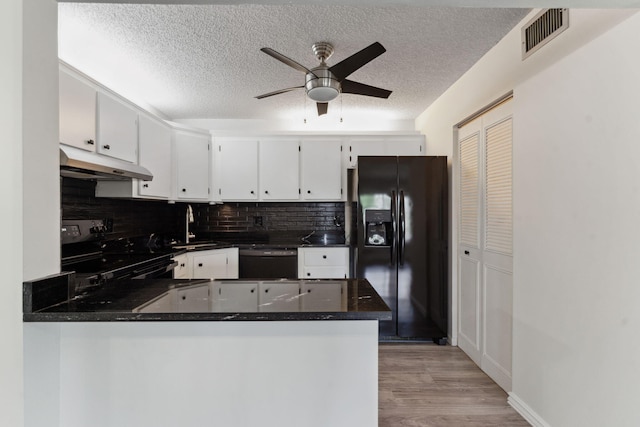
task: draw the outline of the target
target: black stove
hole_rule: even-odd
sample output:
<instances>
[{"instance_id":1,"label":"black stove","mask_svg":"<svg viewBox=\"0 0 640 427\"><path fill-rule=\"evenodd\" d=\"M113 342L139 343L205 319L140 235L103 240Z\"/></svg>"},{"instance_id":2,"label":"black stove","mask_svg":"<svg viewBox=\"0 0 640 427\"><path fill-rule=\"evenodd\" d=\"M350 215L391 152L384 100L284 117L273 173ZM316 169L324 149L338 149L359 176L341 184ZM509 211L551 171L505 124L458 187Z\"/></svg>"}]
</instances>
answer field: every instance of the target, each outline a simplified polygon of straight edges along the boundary
<instances>
[{"instance_id":1,"label":"black stove","mask_svg":"<svg viewBox=\"0 0 640 427\"><path fill-rule=\"evenodd\" d=\"M61 230L62 255L61 264L62 271L75 271L75 293L85 293L94 288L103 287L117 281L128 279L144 279L163 276L174 268L176 264L172 259L174 252L169 249L152 249L148 247L139 247L130 243L126 239L122 239L115 244L108 242L105 238L106 229L102 220L63 220Z\"/></svg>"}]
</instances>

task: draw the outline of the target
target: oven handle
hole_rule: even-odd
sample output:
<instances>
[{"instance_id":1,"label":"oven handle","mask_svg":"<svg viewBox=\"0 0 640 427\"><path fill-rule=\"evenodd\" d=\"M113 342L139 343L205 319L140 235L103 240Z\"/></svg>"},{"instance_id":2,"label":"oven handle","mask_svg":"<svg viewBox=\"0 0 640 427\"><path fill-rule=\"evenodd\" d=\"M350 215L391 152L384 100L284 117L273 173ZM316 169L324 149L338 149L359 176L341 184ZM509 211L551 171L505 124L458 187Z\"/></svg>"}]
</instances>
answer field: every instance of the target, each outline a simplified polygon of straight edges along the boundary
<instances>
[{"instance_id":1,"label":"oven handle","mask_svg":"<svg viewBox=\"0 0 640 427\"><path fill-rule=\"evenodd\" d=\"M160 266L155 265L147 268L148 269L137 270L133 270L131 279L142 279L146 278L151 277L158 274L167 272L172 270L178 265L178 261L173 261L168 264L163 264Z\"/></svg>"}]
</instances>

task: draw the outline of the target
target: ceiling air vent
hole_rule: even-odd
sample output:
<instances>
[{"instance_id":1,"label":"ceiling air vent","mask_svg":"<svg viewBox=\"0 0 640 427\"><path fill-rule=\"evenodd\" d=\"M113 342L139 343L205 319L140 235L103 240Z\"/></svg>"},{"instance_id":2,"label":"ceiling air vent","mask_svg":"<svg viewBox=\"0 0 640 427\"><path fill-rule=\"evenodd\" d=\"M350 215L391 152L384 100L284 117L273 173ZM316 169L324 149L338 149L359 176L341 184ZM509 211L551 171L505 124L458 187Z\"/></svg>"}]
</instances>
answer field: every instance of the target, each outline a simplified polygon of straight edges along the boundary
<instances>
[{"instance_id":1,"label":"ceiling air vent","mask_svg":"<svg viewBox=\"0 0 640 427\"><path fill-rule=\"evenodd\" d=\"M554 38L568 28L569 23L568 14L568 9L564 8L553 8L543 10L538 14L522 28L522 59L525 59Z\"/></svg>"}]
</instances>

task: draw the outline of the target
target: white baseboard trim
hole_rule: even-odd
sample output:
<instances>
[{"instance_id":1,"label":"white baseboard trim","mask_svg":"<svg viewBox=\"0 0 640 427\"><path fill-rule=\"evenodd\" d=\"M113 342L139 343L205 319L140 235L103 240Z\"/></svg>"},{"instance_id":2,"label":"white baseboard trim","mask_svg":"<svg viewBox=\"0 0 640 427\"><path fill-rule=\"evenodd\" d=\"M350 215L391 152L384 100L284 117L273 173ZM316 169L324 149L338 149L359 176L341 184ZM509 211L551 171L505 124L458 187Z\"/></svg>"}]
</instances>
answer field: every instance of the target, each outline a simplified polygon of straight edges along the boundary
<instances>
[{"instance_id":1,"label":"white baseboard trim","mask_svg":"<svg viewBox=\"0 0 640 427\"><path fill-rule=\"evenodd\" d=\"M508 401L509 405L513 407L525 420L535 427L552 427L547 422L542 419L539 415L516 395L511 391L508 395Z\"/></svg>"}]
</instances>

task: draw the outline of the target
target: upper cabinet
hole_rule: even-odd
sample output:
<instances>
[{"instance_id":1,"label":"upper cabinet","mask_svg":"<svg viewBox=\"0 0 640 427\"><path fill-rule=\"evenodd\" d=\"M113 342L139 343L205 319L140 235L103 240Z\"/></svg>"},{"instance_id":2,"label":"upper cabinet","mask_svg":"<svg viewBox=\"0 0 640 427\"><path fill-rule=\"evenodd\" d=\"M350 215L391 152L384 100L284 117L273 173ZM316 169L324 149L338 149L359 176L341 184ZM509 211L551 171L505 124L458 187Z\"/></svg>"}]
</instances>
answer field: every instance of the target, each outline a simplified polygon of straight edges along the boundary
<instances>
[{"instance_id":1,"label":"upper cabinet","mask_svg":"<svg viewBox=\"0 0 640 427\"><path fill-rule=\"evenodd\" d=\"M216 167L215 172L217 187L217 198L221 200L246 201L253 201L258 200L258 139L230 138L217 138L215 144Z\"/></svg>"},{"instance_id":2,"label":"upper cabinet","mask_svg":"<svg viewBox=\"0 0 640 427\"><path fill-rule=\"evenodd\" d=\"M153 177L152 181L137 181L138 189L138 194L143 197L149 197L167 199L171 196L171 134L172 136L171 128L162 120L146 115L140 114L139 119L139 164L145 167L152 173Z\"/></svg>"},{"instance_id":3,"label":"upper cabinet","mask_svg":"<svg viewBox=\"0 0 640 427\"><path fill-rule=\"evenodd\" d=\"M302 199L311 201L318 200L342 200L342 140L338 138L330 138L303 139L301 143L301 193Z\"/></svg>"},{"instance_id":4,"label":"upper cabinet","mask_svg":"<svg viewBox=\"0 0 640 427\"><path fill-rule=\"evenodd\" d=\"M176 176L176 198L180 200L191 201L208 201L210 198L210 139L209 135L201 132L191 131L184 129L173 129L174 147L174 152Z\"/></svg>"},{"instance_id":5,"label":"upper cabinet","mask_svg":"<svg viewBox=\"0 0 640 427\"><path fill-rule=\"evenodd\" d=\"M137 159L138 125L138 112L130 106L106 93L98 92L97 125L97 152L106 155L135 163Z\"/></svg>"},{"instance_id":6,"label":"upper cabinet","mask_svg":"<svg viewBox=\"0 0 640 427\"><path fill-rule=\"evenodd\" d=\"M353 137L346 140L345 161L348 168L356 168L358 156L424 156L426 151L424 136L420 135L377 136L373 136Z\"/></svg>"},{"instance_id":7,"label":"upper cabinet","mask_svg":"<svg viewBox=\"0 0 640 427\"><path fill-rule=\"evenodd\" d=\"M88 84L71 75L63 69L60 69L59 78L59 142L90 151L96 151L96 114L97 90Z\"/></svg>"},{"instance_id":8,"label":"upper cabinet","mask_svg":"<svg viewBox=\"0 0 640 427\"><path fill-rule=\"evenodd\" d=\"M300 196L299 177L299 141L296 139L288 139L284 138L273 139L272 138L260 140L259 147L259 174L260 198L263 200L299 200Z\"/></svg>"}]
</instances>

